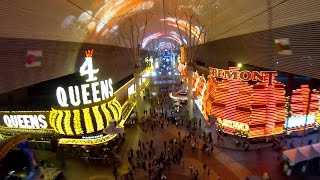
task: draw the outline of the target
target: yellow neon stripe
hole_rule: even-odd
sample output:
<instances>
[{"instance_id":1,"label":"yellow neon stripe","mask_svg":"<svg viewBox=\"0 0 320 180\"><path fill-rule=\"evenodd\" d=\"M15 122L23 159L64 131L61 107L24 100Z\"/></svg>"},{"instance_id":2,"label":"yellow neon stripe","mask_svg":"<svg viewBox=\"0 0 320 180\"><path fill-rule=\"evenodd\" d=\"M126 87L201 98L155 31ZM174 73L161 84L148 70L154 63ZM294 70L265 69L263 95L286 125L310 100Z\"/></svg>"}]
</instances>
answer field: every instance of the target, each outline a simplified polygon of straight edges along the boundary
<instances>
[{"instance_id":1,"label":"yellow neon stripe","mask_svg":"<svg viewBox=\"0 0 320 180\"><path fill-rule=\"evenodd\" d=\"M118 112L118 116L119 120L122 112L120 103L115 99L117 98L114 98L113 102L114 100L113 105L115 106L119 113Z\"/></svg>"},{"instance_id":2,"label":"yellow neon stripe","mask_svg":"<svg viewBox=\"0 0 320 180\"><path fill-rule=\"evenodd\" d=\"M91 133L95 131L94 130L91 117L90 113L90 109L89 108L86 108L82 109L82 110L84 114L84 118L86 130L87 133Z\"/></svg>"},{"instance_id":3,"label":"yellow neon stripe","mask_svg":"<svg viewBox=\"0 0 320 180\"><path fill-rule=\"evenodd\" d=\"M97 129L98 131L104 129L104 126L103 119L98 109L99 107L100 106L95 106L91 109L93 109L93 111L97 124Z\"/></svg>"},{"instance_id":4,"label":"yellow neon stripe","mask_svg":"<svg viewBox=\"0 0 320 180\"><path fill-rule=\"evenodd\" d=\"M80 116L80 110L73 110L74 118L73 117L74 125L74 129L76 134L78 135L83 134L83 131L81 127Z\"/></svg>"},{"instance_id":5,"label":"yellow neon stripe","mask_svg":"<svg viewBox=\"0 0 320 180\"><path fill-rule=\"evenodd\" d=\"M112 111L114 118L116 121L119 120L117 111L115 109L112 105L112 102L114 101L109 101L108 104L109 109Z\"/></svg>"},{"instance_id":6,"label":"yellow neon stripe","mask_svg":"<svg viewBox=\"0 0 320 180\"><path fill-rule=\"evenodd\" d=\"M107 104L105 103L101 105L101 108L103 112L106 116L107 120L107 128L109 126L110 122L112 119L111 115L109 111L106 107Z\"/></svg>"},{"instance_id":7,"label":"yellow neon stripe","mask_svg":"<svg viewBox=\"0 0 320 180\"><path fill-rule=\"evenodd\" d=\"M129 110L124 112L127 114L121 114L123 115L122 118L121 123L120 121L119 126L123 128L124 126L125 121L127 120L130 114L134 108L137 102L136 102L132 103L132 104Z\"/></svg>"},{"instance_id":8,"label":"yellow neon stripe","mask_svg":"<svg viewBox=\"0 0 320 180\"><path fill-rule=\"evenodd\" d=\"M56 111L58 112L58 116L56 120L56 125L57 129L60 134L65 134L64 130L63 132L62 124L62 120L64 115L63 111Z\"/></svg>"},{"instance_id":9,"label":"yellow neon stripe","mask_svg":"<svg viewBox=\"0 0 320 180\"><path fill-rule=\"evenodd\" d=\"M70 110L66 110L65 112L64 110L65 115L64 120L64 127L66 131L66 134L69 135L74 135L72 130L71 127L70 120L71 122L71 115Z\"/></svg>"},{"instance_id":10,"label":"yellow neon stripe","mask_svg":"<svg viewBox=\"0 0 320 180\"><path fill-rule=\"evenodd\" d=\"M49 118L49 122L52 128L57 132L58 132L57 128L56 127L56 119L58 115L58 114L57 110L52 109L52 111L50 113Z\"/></svg>"}]
</instances>

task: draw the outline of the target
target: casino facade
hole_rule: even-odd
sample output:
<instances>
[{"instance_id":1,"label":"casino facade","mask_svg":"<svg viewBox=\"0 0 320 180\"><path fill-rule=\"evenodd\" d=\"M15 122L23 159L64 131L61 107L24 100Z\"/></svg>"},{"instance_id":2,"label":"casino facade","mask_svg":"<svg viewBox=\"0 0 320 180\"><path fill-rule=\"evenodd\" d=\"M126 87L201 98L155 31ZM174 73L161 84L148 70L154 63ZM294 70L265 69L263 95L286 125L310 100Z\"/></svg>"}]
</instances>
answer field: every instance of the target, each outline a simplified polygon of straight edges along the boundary
<instances>
[{"instance_id":1,"label":"casino facade","mask_svg":"<svg viewBox=\"0 0 320 180\"><path fill-rule=\"evenodd\" d=\"M93 50L89 50L85 52L86 56L84 61L80 68L79 75L86 79L83 84L71 84L65 87L61 86L56 87L56 100L58 105L52 105L50 109L43 111L27 111L0 111L0 133L5 136L12 136L23 133L34 134L33 139L36 141L50 140L50 138L56 138L60 144L92 145L105 143L123 133L124 125L129 116L135 108L137 95L135 82L139 82L138 85L140 88L139 95L143 94L144 89L148 86L149 81L145 78L141 78L137 81L133 78L127 80L116 89L114 89L111 79L103 80L98 79L96 76L100 69L94 69ZM143 69L138 73L141 77L150 72L150 68ZM117 100L121 98L122 104Z\"/></svg>"},{"instance_id":2,"label":"casino facade","mask_svg":"<svg viewBox=\"0 0 320 180\"><path fill-rule=\"evenodd\" d=\"M278 135L296 133L302 133L303 130L310 131L317 130L320 124L319 111L319 91L311 88L308 84L301 85L299 89L292 90L289 94L285 84L276 80L277 75L277 71L242 71L236 67L230 67L228 70L209 68L209 75L206 77L197 73L199 72L194 72L192 81L193 85L193 96L195 103L206 121L208 126L214 122L218 132L222 132L228 134L252 139L257 138L263 138Z\"/></svg>"}]
</instances>

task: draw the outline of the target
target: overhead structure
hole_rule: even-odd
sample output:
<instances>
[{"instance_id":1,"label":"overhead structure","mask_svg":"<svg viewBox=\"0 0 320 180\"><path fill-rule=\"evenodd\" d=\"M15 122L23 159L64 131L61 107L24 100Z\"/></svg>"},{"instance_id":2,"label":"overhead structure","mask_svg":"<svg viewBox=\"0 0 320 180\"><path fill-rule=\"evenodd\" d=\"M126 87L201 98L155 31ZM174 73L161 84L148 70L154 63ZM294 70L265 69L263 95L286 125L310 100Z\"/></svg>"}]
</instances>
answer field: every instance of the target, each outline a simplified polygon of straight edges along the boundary
<instances>
[{"instance_id":1,"label":"overhead structure","mask_svg":"<svg viewBox=\"0 0 320 180\"><path fill-rule=\"evenodd\" d=\"M9 138L1 139L0 142L0 159L1 159L6 156L6 155L8 152L19 144L23 142L29 140L27 139L32 137L31 134L20 134Z\"/></svg>"},{"instance_id":2,"label":"overhead structure","mask_svg":"<svg viewBox=\"0 0 320 180\"><path fill-rule=\"evenodd\" d=\"M300 162L307 161L316 158L320 157L320 143L316 143L318 144L314 144L300 147L283 151L283 158L289 162L291 166L292 166Z\"/></svg>"}]
</instances>

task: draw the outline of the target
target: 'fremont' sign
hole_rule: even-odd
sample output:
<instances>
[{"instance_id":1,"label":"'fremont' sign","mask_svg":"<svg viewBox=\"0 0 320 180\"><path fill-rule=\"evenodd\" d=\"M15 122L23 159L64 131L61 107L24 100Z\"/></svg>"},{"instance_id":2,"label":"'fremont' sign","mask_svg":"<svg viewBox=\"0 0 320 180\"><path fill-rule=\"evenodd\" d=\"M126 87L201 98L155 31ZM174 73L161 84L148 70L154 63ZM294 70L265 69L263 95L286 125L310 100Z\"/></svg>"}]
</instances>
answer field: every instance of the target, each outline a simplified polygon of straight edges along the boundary
<instances>
[{"instance_id":1,"label":"'fremont' sign","mask_svg":"<svg viewBox=\"0 0 320 180\"><path fill-rule=\"evenodd\" d=\"M269 86L270 85L272 84L274 79L277 75L277 72L275 71L245 71L229 70L225 70L221 69L213 68L210 67L209 69L212 76L218 78L230 80L233 79L239 79L243 81L268 81Z\"/></svg>"}]
</instances>

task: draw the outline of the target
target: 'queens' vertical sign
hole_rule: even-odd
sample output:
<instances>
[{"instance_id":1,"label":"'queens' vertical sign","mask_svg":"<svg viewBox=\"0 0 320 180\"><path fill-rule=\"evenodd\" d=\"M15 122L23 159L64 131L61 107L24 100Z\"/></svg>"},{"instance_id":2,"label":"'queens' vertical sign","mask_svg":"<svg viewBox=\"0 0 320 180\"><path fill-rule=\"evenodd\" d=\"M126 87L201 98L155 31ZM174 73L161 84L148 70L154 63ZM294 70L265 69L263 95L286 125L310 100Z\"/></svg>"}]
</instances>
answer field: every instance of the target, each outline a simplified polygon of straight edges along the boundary
<instances>
[{"instance_id":1,"label":"'queens' vertical sign","mask_svg":"<svg viewBox=\"0 0 320 180\"><path fill-rule=\"evenodd\" d=\"M86 80L86 84L70 86L66 89L62 87L58 87L56 90L56 95L58 103L63 107L67 107L70 105L74 106L78 106L82 104L88 104L98 102L102 100L105 100L113 96L114 90L113 92L112 81L111 79L99 81L95 74L99 72L99 69L93 69L93 65L92 60L93 50L86 50L86 55L85 62L81 65L80 70L80 76L89 76Z\"/></svg>"}]
</instances>

